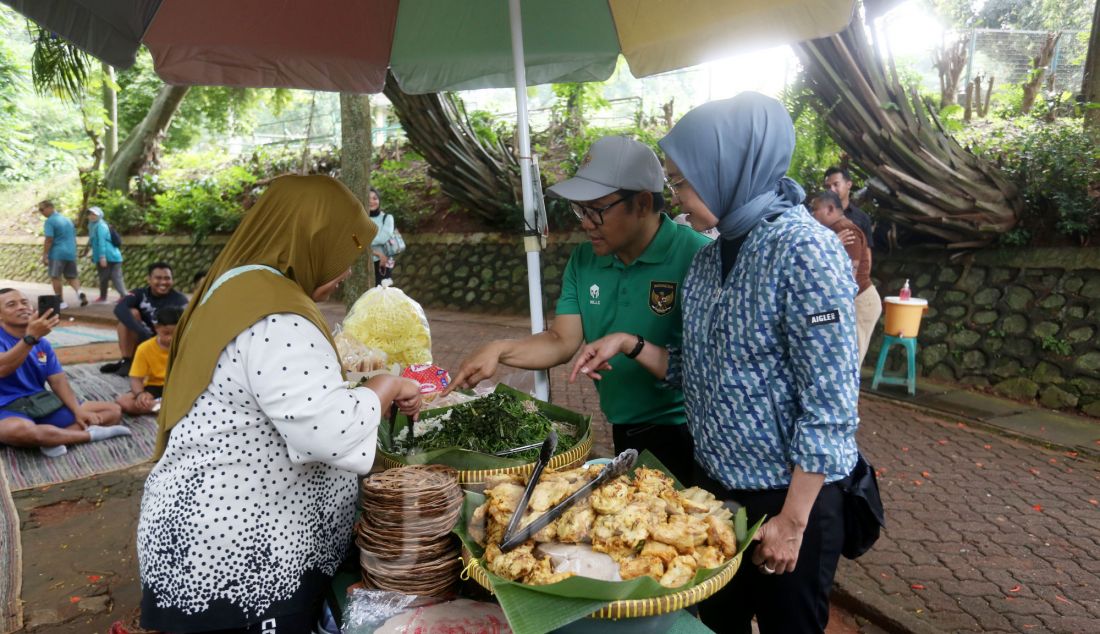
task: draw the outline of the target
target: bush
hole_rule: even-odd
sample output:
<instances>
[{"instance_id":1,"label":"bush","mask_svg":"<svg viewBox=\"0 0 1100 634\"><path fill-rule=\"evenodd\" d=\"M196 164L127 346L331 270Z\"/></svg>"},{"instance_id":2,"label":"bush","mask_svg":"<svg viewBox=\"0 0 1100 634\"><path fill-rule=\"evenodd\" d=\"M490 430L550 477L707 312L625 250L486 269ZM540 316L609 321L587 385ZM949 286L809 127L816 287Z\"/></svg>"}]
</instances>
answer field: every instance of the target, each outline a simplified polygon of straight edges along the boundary
<instances>
[{"instance_id":1,"label":"bush","mask_svg":"<svg viewBox=\"0 0 1100 634\"><path fill-rule=\"evenodd\" d=\"M433 192L425 191L425 178L428 167L415 153L408 152L399 160L385 159L371 171L371 184L379 193L382 211L393 215L398 227L407 230L417 226L433 213L434 209L430 207L421 207L418 202L431 196Z\"/></svg>"},{"instance_id":2,"label":"bush","mask_svg":"<svg viewBox=\"0 0 1100 634\"><path fill-rule=\"evenodd\" d=\"M1031 117L1021 117L1013 119L984 122L972 126L959 135L960 141L980 156L997 164L1019 188L1025 204L1019 228L1035 238L1058 236L1070 237L1082 243L1100 231L1100 199L1089 196L1090 184L1100 183L1100 151L1083 131L1081 119L1062 119L1050 123L1040 122Z\"/></svg>"},{"instance_id":3,"label":"bush","mask_svg":"<svg viewBox=\"0 0 1100 634\"><path fill-rule=\"evenodd\" d=\"M90 202L90 206L97 206L101 208L108 223L112 226L121 234L134 233L144 228L145 222L145 212L136 202L120 191L114 190L101 190L94 199Z\"/></svg>"},{"instance_id":4,"label":"bush","mask_svg":"<svg viewBox=\"0 0 1100 634\"><path fill-rule=\"evenodd\" d=\"M153 208L149 211L149 222L161 233L191 233L196 243L211 233L228 233L234 230L243 216L242 202L250 193L257 178L244 167L234 166L222 170L212 176L198 179L173 188L155 196Z\"/></svg>"}]
</instances>

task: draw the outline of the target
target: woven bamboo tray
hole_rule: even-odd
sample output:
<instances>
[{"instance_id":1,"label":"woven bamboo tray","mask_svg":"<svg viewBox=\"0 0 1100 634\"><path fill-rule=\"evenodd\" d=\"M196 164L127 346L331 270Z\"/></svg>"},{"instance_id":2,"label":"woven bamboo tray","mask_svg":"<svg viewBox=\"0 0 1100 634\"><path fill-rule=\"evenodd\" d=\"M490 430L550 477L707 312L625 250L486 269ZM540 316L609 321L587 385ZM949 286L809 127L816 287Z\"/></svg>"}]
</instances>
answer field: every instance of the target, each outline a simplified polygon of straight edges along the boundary
<instances>
[{"instance_id":1,"label":"woven bamboo tray","mask_svg":"<svg viewBox=\"0 0 1100 634\"><path fill-rule=\"evenodd\" d=\"M459 484L465 487L483 484L493 475L514 474L526 476L532 472L536 463L532 462L511 467L492 469L466 470L456 469ZM584 464L590 454L593 442L591 432L584 439L566 451L554 456L547 466L552 470L576 468ZM382 466L387 469L406 465L399 455L389 453L379 449L378 458Z\"/></svg>"},{"instance_id":2,"label":"woven bamboo tray","mask_svg":"<svg viewBox=\"0 0 1100 634\"><path fill-rule=\"evenodd\" d=\"M591 614L589 618L611 620L657 616L677 611L696 604L710 597L732 580L740 565L742 555L738 553L724 569L697 585L675 593L644 599L622 600L612 602L600 610ZM487 590L493 591L487 573L478 560L464 547L461 551L465 568L464 573Z\"/></svg>"}]
</instances>

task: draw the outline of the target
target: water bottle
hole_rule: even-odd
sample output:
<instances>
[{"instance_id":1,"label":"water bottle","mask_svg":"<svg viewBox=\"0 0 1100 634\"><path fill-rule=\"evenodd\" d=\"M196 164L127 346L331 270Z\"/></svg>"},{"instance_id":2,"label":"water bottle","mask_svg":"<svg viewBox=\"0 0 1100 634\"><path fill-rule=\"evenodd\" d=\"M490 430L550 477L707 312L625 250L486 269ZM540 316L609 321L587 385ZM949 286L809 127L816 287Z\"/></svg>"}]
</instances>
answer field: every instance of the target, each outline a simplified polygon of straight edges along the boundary
<instances>
[{"instance_id":1,"label":"water bottle","mask_svg":"<svg viewBox=\"0 0 1100 634\"><path fill-rule=\"evenodd\" d=\"M907 301L911 299L911 290L909 285L909 281L910 280L906 279L904 284L899 293L899 299L902 301Z\"/></svg>"}]
</instances>

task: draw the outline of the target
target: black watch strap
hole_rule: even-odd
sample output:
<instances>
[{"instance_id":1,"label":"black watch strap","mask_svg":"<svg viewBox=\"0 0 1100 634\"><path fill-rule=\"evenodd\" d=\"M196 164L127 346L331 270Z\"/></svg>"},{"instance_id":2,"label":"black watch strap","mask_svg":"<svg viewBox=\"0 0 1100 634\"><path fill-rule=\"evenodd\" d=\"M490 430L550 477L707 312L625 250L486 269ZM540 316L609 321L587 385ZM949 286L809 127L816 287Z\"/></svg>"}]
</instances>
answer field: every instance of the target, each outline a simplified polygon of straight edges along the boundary
<instances>
[{"instance_id":1,"label":"black watch strap","mask_svg":"<svg viewBox=\"0 0 1100 634\"><path fill-rule=\"evenodd\" d=\"M630 359L633 359L637 357L643 349L646 342L642 336L635 334L637 338L637 342L633 349L628 353L627 352L625 356Z\"/></svg>"},{"instance_id":2,"label":"black watch strap","mask_svg":"<svg viewBox=\"0 0 1100 634\"><path fill-rule=\"evenodd\" d=\"M32 347L38 343L39 339L32 335L28 334L22 337L23 342Z\"/></svg>"}]
</instances>

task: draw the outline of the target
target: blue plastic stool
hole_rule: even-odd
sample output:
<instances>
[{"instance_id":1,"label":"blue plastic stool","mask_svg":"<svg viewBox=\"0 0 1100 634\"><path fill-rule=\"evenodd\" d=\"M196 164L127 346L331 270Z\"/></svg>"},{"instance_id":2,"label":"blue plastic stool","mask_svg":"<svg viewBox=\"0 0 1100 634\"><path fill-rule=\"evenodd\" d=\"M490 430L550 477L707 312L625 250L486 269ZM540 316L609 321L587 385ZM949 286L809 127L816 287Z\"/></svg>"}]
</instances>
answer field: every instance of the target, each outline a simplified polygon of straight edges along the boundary
<instances>
[{"instance_id":1,"label":"blue plastic stool","mask_svg":"<svg viewBox=\"0 0 1100 634\"><path fill-rule=\"evenodd\" d=\"M916 389L916 360L917 338L885 335L881 350L878 359L872 383L872 389L876 390L880 383L892 385L905 385L909 395L915 395ZM903 346L907 352L907 373L906 377L884 375L884 367L891 347L896 344Z\"/></svg>"}]
</instances>

